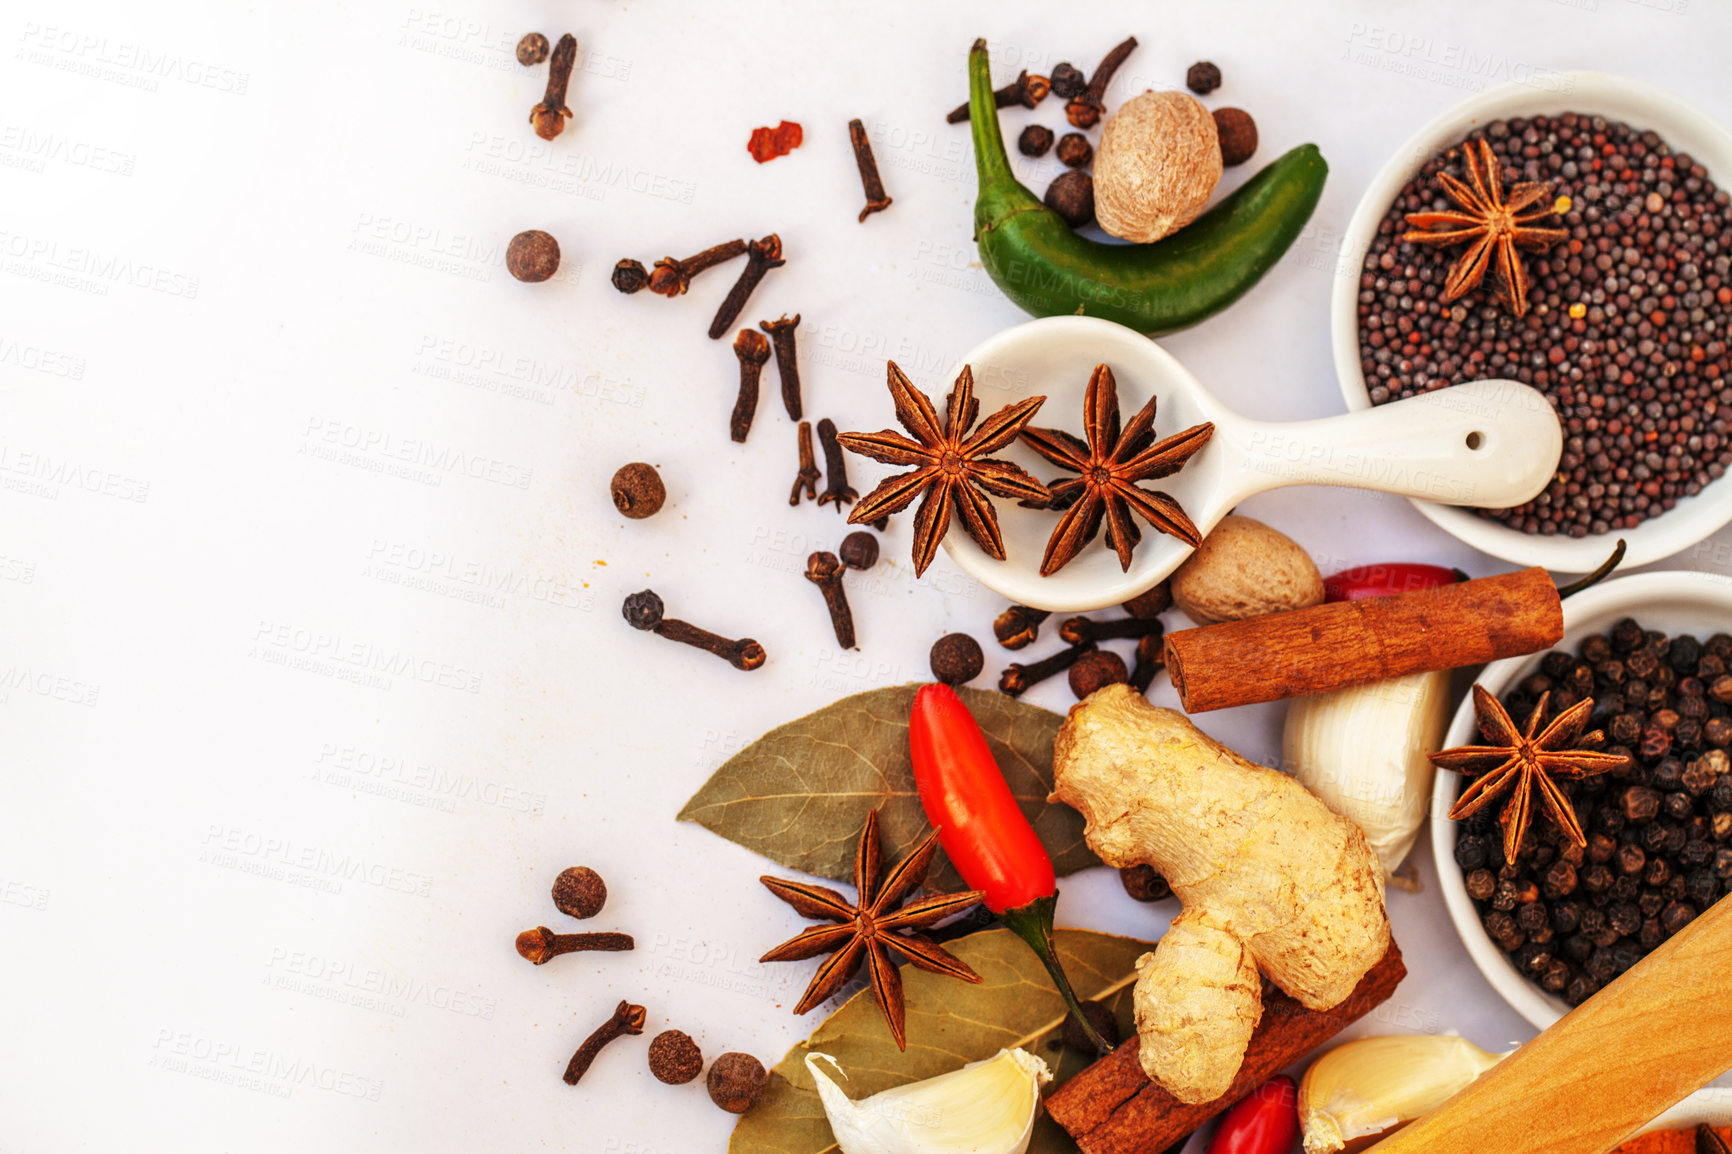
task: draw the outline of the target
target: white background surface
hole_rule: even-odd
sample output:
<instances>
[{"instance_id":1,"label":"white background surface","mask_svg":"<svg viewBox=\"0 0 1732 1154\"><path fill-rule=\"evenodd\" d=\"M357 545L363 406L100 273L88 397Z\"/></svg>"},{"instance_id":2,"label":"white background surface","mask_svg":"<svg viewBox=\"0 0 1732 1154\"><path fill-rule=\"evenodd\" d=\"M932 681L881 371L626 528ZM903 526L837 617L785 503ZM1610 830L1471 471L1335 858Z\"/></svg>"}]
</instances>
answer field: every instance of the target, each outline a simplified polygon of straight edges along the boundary
<instances>
[{"instance_id":1,"label":"white background surface","mask_svg":"<svg viewBox=\"0 0 1732 1154\"><path fill-rule=\"evenodd\" d=\"M919 583L907 568L908 525L893 527L879 568L849 581L862 649L838 654L803 560L844 533L832 510L785 505L795 452L771 372L749 444L726 440L736 362L703 332L739 265L705 275L682 300L618 296L606 276L619 257L684 256L725 238L779 231L788 252L742 319L797 312L808 413L869 430L888 424L885 357L940 396L958 357L1021 316L973 265L971 148L942 114L963 97L966 47L987 34L1000 79L1069 58L1087 71L1127 32L1142 41L1109 93L1109 106L1212 58L1227 79L1210 104L1247 107L1261 126L1260 162L1315 139L1333 168L1310 232L1246 301L1166 345L1234 409L1295 420L1341 412L1326 341L1335 241L1369 175L1418 122L1487 85L1591 67L1659 82L1725 120L1732 96L1709 47L1732 35L1732 11L1697 0L1512 0L1425 5L738 3L169 5L11 0L0 17L0 1016L0 1151L258 1151L540 1148L649 1154L723 1149L731 1123L701 1090L653 1083L638 1039L605 1054L578 1090L558 1081L571 1049L623 996L650 1007L649 1032L683 1027L712 1055L743 1048L770 1064L817 1023L788 1013L811 968L751 961L805 923L755 883L764 861L672 815L717 764L762 731L850 692L924 677L929 642L953 628L987 639L1000 603L940 559ZM1389 902L1412 976L1362 1031L1458 1030L1493 1050L1532 1036L1473 970L1446 920L1423 841L1415 856L1429 889ZM1402 558L1499 571L1391 497L1294 489L1248 507L1311 549L1323 569ZM571 929L546 898L556 871L579 862L601 871L612 896L592 928L633 932L638 951L529 967L510 948L515 932L540 922ZM568 97L577 119L549 146L524 123L546 73L517 66L510 49L528 29L575 33L586 56ZM647 584L676 616L764 643L771 660L754 675L627 628L619 601ZM1165 907L1137 907L1105 870L1065 882L1060 923L1154 937ZM661 466L670 504L652 521L624 523L606 497L611 471L636 458ZM554 282L522 286L503 271L505 241L532 226L559 237L565 264ZM1202 724L1256 759L1279 750L1279 708L1211 715ZM865 222L845 124L867 122L894 208ZM751 128L787 117L805 125L805 147L760 168L743 151ZM1726 570L1732 533L1671 562ZM362 677L336 653L413 669ZM1055 101L1004 124L1063 123ZM1069 693L1054 681L1028 699L1061 710ZM883 472L856 460L851 477L863 493ZM1038 191L1057 168L1017 161ZM1008 655L989 644L988 686Z\"/></svg>"}]
</instances>

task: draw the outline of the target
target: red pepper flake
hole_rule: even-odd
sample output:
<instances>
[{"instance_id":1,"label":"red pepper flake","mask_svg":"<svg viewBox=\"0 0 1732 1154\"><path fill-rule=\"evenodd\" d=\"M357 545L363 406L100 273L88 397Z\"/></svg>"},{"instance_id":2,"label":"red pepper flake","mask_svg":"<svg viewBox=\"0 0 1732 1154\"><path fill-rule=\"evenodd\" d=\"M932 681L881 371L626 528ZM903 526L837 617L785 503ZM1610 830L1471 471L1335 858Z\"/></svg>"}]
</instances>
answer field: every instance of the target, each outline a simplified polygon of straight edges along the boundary
<instances>
[{"instance_id":1,"label":"red pepper flake","mask_svg":"<svg viewBox=\"0 0 1732 1154\"><path fill-rule=\"evenodd\" d=\"M747 149L759 164L787 154L803 143L803 130L800 124L784 120L775 128L760 127L753 130Z\"/></svg>"}]
</instances>

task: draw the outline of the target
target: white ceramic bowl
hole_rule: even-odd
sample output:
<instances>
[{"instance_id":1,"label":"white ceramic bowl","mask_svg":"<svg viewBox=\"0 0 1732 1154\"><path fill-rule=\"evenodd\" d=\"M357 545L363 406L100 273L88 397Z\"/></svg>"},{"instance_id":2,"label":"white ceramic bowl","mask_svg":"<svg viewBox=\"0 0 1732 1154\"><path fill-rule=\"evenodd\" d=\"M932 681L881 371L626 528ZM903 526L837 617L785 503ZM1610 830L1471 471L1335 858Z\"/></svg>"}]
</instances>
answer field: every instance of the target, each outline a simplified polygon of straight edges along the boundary
<instances>
[{"instance_id":1,"label":"white ceramic bowl","mask_svg":"<svg viewBox=\"0 0 1732 1154\"><path fill-rule=\"evenodd\" d=\"M1585 636L1604 631L1623 617L1633 617L1645 627L1674 635L1690 633L1702 641L1715 632L1732 632L1732 579L1699 572L1665 571L1618 578L1577 593L1563 603L1564 637L1557 648L1573 652ZM1570 1006L1522 976L1486 934L1453 854L1459 825L1447 817L1458 795L1459 774L1439 771L1434 784L1430 821L1433 849L1441 889L1452 921L1477 967L1498 993L1535 1027L1543 1030L1567 1012ZM1536 670L1543 654L1492 662L1478 677L1479 684L1499 697L1515 682ZM1445 749L1478 742L1471 696L1458 708L1444 741Z\"/></svg>"},{"instance_id":2,"label":"white ceramic bowl","mask_svg":"<svg viewBox=\"0 0 1732 1154\"><path fill-rule=\"evenodd\" d=\"M1658 1130L1692 1128L1703 1123L1719 1127L1732 1125L1732 1088L1713 1086L1696 1091L1657 1117L1637 1132L1642 1133Z\"/></svg>"},{"instance_id":3,"label":"white ceramic bowl","mask_svg":"<svg viewBox=\"0 0 1732 1154\"><path fill-rule=\"evenodd\" d=\"M1371 404L1361 368L1358 336L1357 297L1365 256L1377 227L1400 190L1429 159L1487 121L1522 116L1576 112L1624 121L1638 130L1655 130L1673 150L1689 153L1724 188L1732 178L1732 133L1693 105L1645 84L1602 73L1550 74L1545 88L1513 83L1482 93L1452 108L1419 130L1397 150L1365 191L1344 235L1332 298L1332 341L1338 379L1349 410L1365 409ZM1414 499L1417 509L1441 528L1478 549L1511 562L1571 573L1590 572L1610 553L1613 540L1622 536L1629 546L1625 564L1636 567L1675 554L1708 536L1732 520L1732 475L1633 529L1579 538L1525 534L1460 508Z\"/></svg>"}]
</instances>

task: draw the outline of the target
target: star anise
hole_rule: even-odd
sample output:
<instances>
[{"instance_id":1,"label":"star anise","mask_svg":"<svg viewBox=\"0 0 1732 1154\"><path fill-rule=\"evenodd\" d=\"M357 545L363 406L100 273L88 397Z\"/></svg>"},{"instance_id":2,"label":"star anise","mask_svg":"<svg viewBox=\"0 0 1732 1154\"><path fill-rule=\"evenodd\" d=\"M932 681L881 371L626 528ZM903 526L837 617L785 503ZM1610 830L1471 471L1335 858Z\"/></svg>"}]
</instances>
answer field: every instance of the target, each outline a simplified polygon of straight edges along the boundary
<instances>
[{"instance_id":1,"label":"star anise","mask_svg":"<svg viewBox=\"0 0 1732 1154\"><path fill-rule=\"evenodd\" d=\"M1409 213L1405 221L1419 229L1404 234L1403 241L1448 248L1465 243L1471 245L1450 269L1445 283L1444 300L1454 301L1480 285L1489 266L1495 265L1497 294L1516 316L1524 316L1528 308L1528 278L1517 251L1541 252L1569 237L1565 229L1534 227L1534 222L1555 214L1550 185L1533 182L1516 183L1505 196L1500 162L1483 138L1462 147L1467 183L1443 171L1437 177L1449 197L1463 210Z\"/></svg>"},{"instance_id":2,"label":"star anise","mask_svg":"<svg viewBox=\"0 0 1732 1154\"><path fill-rule=\"evenodd\" d=\"M915 522L913 560L917 577L931 562L947 530L953 506L966 531L987 554L998 561L1006 559L1002 535L988 494L1043 502L1050 498L1044 485L1015 464L986 457L1012 442L1046 399L1041 395L1004 407L969 433L978 415L971 370L966 364L947 399L947 412L942 424L932 402L915 388L894 362L887 362L887 376L897 418L913 439L887 429L877 433L847 433L838 438L847 449L887 464L916 466L913 471L888 478L854 507L848 523L865 524L901 511L924 494Z\"/></svg>"},{"instance_id":3,"label":"star anise","mask_svg":"<svg viewBox=\"0 0 1732 1154\"><path fill-rule=\"evenodd\" d=\"M1212 437L1213 423L1199 424L1156 443L1153 430L1157 401L1153 396L1121 431L1115 378L1109 366L1100 363L1093 372L1085 396L1084 420L1087 442L1058 429L1026 429L1022 440L1050 462L1080 474L1051 484L1052 504L1066 508L1048 543L1039 572L1048 577L1073 559L1106 522L1108 542L1117 553L1126 571L1142 532L1130 515L1133 509L1158 530L1196 547L1202 539L1195 525L1173 497L1140 488L1136 482L1175 474Z\"/></svg>"},{"instance_id":4,"label":"star anise","mask_svg":"<svg viewBox=\"0 0 1732 1154\"><path fill-rule=\"evenodd\" d=\"M1533 796L1537 791L1545 814L1578 847L1587 843L1573 808L1554 779L1574 780L1606 772L1625 763L1623 757L1583 747L1598 745L1603 739L1599 731L1581 735L1593 707L1593 699L1585 698L1561 713L1540 731L1550 694L1543 694L1524 727L1520 731L1495 696L1476 683L1472 688L1475 711L1481 737L1495 744L1454 748L1431 755L1433 765L1478 778L1462 793L1448 815L1453 821L1467 818L1506 793L1510 796L1499 816L1504 830L1505 862L1514 862L1533 817Z\"/></svg>"},{"instance_id":5,"label":"star anise","mask_svg":"<svg viewBox=\"0 0 1732 1154\"><path fill-rule=\"evenodd\" d=\"M888 951L893 949L922 969L980 984L982 977L927 936L916 932L977 904L984 896L980 890L940 895L900 904L921 885L938 847L938 832L932 832L882 878L877 810L869 813L857 847L854 870L858 899L853 903L829 888L762 876L761 883L804 916L841 924L812 927L761 957L761 962L805 960L825 953L830 955L815 974L794 1012L802 1015L829 998L857 972L863 962L867 964L873 990L899 1048L906 1049L905 1020L901 980Z\"/></svg>"}]
</instances>

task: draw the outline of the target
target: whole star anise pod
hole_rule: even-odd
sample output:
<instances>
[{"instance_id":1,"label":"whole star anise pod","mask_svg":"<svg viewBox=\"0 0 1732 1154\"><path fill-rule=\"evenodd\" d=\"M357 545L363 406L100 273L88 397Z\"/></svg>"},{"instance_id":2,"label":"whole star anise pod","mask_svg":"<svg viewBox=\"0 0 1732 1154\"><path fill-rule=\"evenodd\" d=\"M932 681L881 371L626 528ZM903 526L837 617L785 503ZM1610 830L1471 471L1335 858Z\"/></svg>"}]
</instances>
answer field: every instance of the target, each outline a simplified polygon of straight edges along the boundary
<instances>
[{"instance_id":1,"label":"whole star anise pod","mask_svg":"<svg viewBox=\"0 0 1732 1154\"><path fill-rule=\"evenodd\" d=\"M858 899L853 903L829 888L762 876L761 883L804 916L840 924L813 927L762 956L761 962L805 960L825 953L830 955L816 972L794 1012L802 1015L829 998L857 972L863 962L867 965L873 990L899 1049L906 1049L905 1017L900 976L889 951L894 950L922 969L980 984L982 977L931 939L917 932L977 904L984 895L979 891L944 894L901 905L922 883L938 847L938 834L934 830L882 878L877 811L871 811L862 830L853 867Z\"/></svg>"},{"instance_id":2,"label":"whole star anise pod","mask_svg":"<svg viewBox=\"0 0 1732 1154\"><path fill-rule=\"evenodd\" d=\"M1121 431L1115 378L1109 366L1100 363L1093 372L1085 396L1084 420L1087 442L1058 429L1026 429L1022 440L1047 460L1080 475L1055 481L1050 487L1054 505L1067 507L1048 544L1039 572L1050 576L1074 558L1106 522L1109 541L1126 571L1142 532L1130 515L1132 509L1158 530L1196 547L1202 541L1198 529L1176 500L1164 494L1143 489L1136 482L1164 477L1175 473L1211 439L1213 423L1199 424L1156 443L1152 429L1158 400L1152 397Z\"/></svg>"},{"instance_id":3,"label":"whole star anise pod","mask_svg":"<svg viewBox=\"0 0 1732 1154\"><path fill-rule=\"evenodd\" d=\"M1012 443L1046 398L1032 397L999 410L970 434L979 412L970 367L965 364L947 401L947 411L942 423L931 401L917 390L894 362L887 362L887 376L897 418L913 439L887 429L877 433L846 433L838 440L851 451L890 465L914 466L913 471L888 478L854 507L848 523L863 524L899 512L923 495L915 523L913 559L917 577L931 562L950 522L952 507L980 548L997 561L1006 559L1002 535L988 494L1045 503L1051 498L1045 486L1018 466L986 456Z\"/></svg>"},{"instance_id":4,"label":"whole star anise pod","mask_svg":"<svg viewBox=\"0 0 1732 1154\"><path fill-rule=\"evenodd\" d=\"M1577 745L1598 745L1602 739L1598 730L1583 738L1582 731L1593 708L1593 699L1585 698L1560 714L1540 732L1550 693L1543 694L1523 728L1519 730L1499 700L1477 683L1473 687L1474 706L1480 733L1492 745L1455 747L1429 756L1435 766L1478 778L1463 791L1448 815L1453 821L1467 818L1506 793L1508 800L1499 816L1504 832L1504 861L1514 863L1533 816L1533 794L1538 793L1544 812L1574 845L1586 846L1586 839L1571 805L1554 779L1582 779L1622 766L1624 758Z\"/></svg>"},{"instance_id":5,"label":"whole star anise pod","mask_svg":"<svg viewBox=\"0 0 1732 1154\"><path fill-rule=\"evenodd\" d=\"M1500 161L1483 137L1462 147L1467 183L1441 170L1437 178L1447 194L1463 211L1407 213L1406 222L1420 230L1405 233L1402 240L1441 248L1466 243L1470 246L1451 268L1445 282L1444 300L1454 301L1480 285L1488 267L1495 265L1497 294L1518 318L1528 311L1528 278L1517 250L1539 252L1569 238L1565 229L1533 227L1535 222L1554 214L1550 185L1526 181L1513 186L1505 199Z\"/></svg>"}]
</instances>

